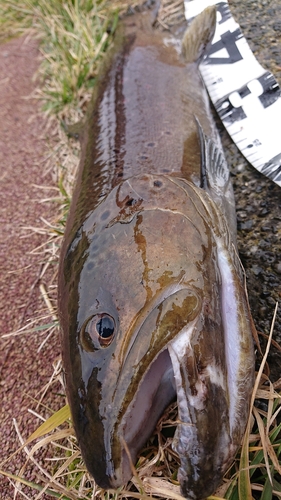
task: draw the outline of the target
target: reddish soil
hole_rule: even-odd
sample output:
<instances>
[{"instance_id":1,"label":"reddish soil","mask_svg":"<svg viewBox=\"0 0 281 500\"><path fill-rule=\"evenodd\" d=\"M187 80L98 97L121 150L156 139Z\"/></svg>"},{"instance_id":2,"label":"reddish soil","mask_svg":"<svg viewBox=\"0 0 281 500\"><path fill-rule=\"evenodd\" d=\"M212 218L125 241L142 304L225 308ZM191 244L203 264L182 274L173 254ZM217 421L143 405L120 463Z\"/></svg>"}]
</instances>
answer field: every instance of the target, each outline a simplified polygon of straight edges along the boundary
<instances>
[{"instance_id":1,"label":"reddish soil","mask_svg":"<svg viewBox=\"0 0 281 500\"><path fill-rule=\"evenodd\" d=\"M38 278L43 255L30 255L31 251L44 242L45 236L25 231L25 226L42 227L41 216L50 219L55 210L54 206L38 203L39 198L46 197L51 193L37 189L34 185L51 185L51 178L44 175L44 155L47 151L46 135L44 131L45 121L39 113L40 105L33 99L28 98L35 87L34 75L40 62L37 42L28 38L19 38L0 45L0 185L0 371L0 463L19 447L19 443L12 420L15 417L24 438L28 436L38 424L38 420L27 411L33 404L32 400L48 381L53 371L52 364L59 352L58 339L53 336L39 354L37 350L44 337L36 332L3 339L1 335L15 330L41 314L46 309L39 291ZM13 498L13 489L7 480L0 475L0 498L4 500ZM24 461L21 456L16 456L9 465L5 464L2 468L16 474ZM29 479L35 478L31 469Z\"/></svg>"}]
</instances>

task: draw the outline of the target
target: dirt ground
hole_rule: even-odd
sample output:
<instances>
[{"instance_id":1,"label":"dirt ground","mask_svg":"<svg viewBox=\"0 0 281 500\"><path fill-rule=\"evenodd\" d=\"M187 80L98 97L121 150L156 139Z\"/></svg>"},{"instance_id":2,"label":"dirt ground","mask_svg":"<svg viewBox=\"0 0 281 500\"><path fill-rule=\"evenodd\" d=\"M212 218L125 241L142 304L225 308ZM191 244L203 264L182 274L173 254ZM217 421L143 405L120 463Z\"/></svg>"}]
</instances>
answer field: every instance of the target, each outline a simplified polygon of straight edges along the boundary
<instances>
[{"instance_id":1,"label":"dirt ground","mask_svg":"<svg viewBox=\"0 0 281 500\"><path fill-rule=\"evenodd\" d=\"M24 227L42 227L41 217L51 220L55 207L51 204L42 204L38 200L53 195L54 191L40 190L36 185L51 186L52 179L44 174L44 158L49 146L44 129L46 124L39 113L39 104L33 99L28 98L35 87L34 74L39 64L38 42L27 38L18 38L0 46L0 217L0 334L9 333L26 324L27 320L42 314L46 308L40 294L38 281L43 255L31 255L32 251L44 242L45 236L36 234ZM33 333L5 339L0 336L0 462L20 446L13 422L15 418L25 439L33 431L36 419L26 411L33 405L32 397L36 398L49 379L53 371L52 364L59 352L58 339L53 336L38 355L37 349L42 341L42 336ZM12 491L8 481L0 476L0 498L4 500L13 498ZM20 455L8 469L15 474L22 460Z\"/></svg>"}]
</instances>

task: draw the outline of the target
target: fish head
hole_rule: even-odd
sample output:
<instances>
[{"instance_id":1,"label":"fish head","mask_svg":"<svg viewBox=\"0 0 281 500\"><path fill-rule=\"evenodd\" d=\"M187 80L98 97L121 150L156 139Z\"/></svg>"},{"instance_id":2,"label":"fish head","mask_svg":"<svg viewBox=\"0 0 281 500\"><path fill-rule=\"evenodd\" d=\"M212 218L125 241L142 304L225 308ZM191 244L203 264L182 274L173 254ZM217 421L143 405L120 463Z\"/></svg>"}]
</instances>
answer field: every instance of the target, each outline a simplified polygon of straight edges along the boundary
<instances>
[{"instance_id":1,"label":"fish head","mask_svg":"<svg viewBox=\"0 0 281 500\"><path fill-rule=\"evenodd\" d=\"M190 498L198 498L204 471L208 472L210 489L217 484L240 437L233 443L229 414L229 385L227 379L224 326L222 316L222 281L212 229L206 207L209 195L202 194L200 201L195 189L191 184L170 177L144 174L127 180L115 187L86 219L68 246L60 272L60 304L62 331L63 361L65 370L67 393L77 437L87 468L102 488L117 488L132 477L132 466L141 448L152 433L160 416L171 401L177 397L180 422L175 438L175 447L182 461L179 475L186 497L194 490ZM242 411L247 415L247 403ZM213 421L219 424L213 429Z\"/></svg>"},{"instance_id":2,"label":"fish head","mask_svg":"<svg viewBox=\"0 0 281 500\"><path fill-rule=\"evenodd\" d=\"M177 211L177 195L172 181L158 176L145 175L130 181L126 181L111 192L89 216L68 247L61 273L61 311L63 357L66 374L67 391L77 437L87 466L99 485L106 487L115 487L127 481L132 475L127 452L122 444L123 439L133 462L140 448L151 434L164 409L176 395L172 366L167 346L179 333L195 322L201 308L202 279L197 268L204 261L204 250L199 232L189 220ZM166 206L167 198L175 199L174 209Z\"/></svg>"}]
</instances>

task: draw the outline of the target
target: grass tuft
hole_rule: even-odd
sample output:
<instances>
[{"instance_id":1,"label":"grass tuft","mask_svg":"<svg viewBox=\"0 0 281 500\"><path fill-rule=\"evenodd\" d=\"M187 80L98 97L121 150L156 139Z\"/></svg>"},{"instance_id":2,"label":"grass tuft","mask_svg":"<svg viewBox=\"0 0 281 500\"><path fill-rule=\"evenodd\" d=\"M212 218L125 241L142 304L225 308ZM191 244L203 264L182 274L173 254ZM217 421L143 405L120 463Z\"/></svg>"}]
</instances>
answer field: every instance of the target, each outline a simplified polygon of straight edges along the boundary
<instances>
[{"instance_id":1,"label":"grass tuft","mask_svg":"<svg viewBox=\"0 0 281 500\"><path fill-rule=\"evenodd\" d=\"M115 3L107 1L77 0L63 2L55 0L16 0L12 1L6 0L0 7L0 25L2 29L1 39L17 34L21 34L28 30L41 40L42 63L39 72L40 79L43 84L35 96L43 100L43 109L53 115L67 116L74 111L81 113L91 96L91 90L95 83L99 63L110 43L117 25L118 13Z\"/></svg>"}]
</instances>

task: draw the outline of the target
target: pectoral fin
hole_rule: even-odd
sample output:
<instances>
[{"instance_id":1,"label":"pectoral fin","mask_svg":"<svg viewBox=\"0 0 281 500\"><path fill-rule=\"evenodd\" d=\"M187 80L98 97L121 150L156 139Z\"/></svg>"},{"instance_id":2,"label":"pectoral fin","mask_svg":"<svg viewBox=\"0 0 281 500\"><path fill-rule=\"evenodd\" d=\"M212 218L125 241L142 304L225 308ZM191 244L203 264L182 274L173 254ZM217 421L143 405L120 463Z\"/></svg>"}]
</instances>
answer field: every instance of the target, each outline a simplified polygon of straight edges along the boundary
<instances>
[{"instance_id":1,"label":"pectoral fin","mask_svg":"<svg viewBox=\"0 0 281 500\"><path fill-rule=\"evenodd\" d=\"M229 169L222 150L214 141L206 136L199 121L195 115L195 120L197 125L200 147L201 164L200 187L209 193L210 197L214 200L224 214L228 223L232 235L235 236L236 232L236 216L234 196Z\"/></svg>"},{"instance_id":2,"label":"pectoral fin","mask_svg":"<svg viewBox=\"0 0 281 500\"><path fill-rule=\"evenodd\" d=\"M215 144L213 140L208 138L204 133L201 125L196 116L195 118L199 137L201 161L201 187L206 190L212 191L212 190L221 195L222 190L224 195L228 189L230 182L229 170L223 153L219 147Z\"/></svg>"}]
</instances>

